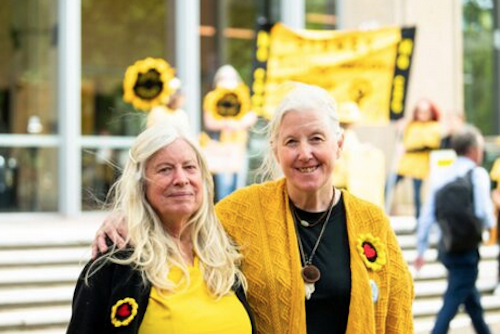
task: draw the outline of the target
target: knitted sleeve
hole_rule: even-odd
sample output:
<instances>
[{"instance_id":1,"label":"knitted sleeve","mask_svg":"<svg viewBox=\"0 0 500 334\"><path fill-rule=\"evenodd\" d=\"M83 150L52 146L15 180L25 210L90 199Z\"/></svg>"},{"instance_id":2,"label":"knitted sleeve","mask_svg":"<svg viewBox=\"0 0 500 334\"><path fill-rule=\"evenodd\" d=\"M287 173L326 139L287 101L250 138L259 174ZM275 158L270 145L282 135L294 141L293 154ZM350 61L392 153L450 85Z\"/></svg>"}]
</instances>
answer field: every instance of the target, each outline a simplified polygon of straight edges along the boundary
<instances>
[{"instance_id":1,"label":"knitted sleeve","mask_svg":"<svg viewBox=\"0 0 500 334\"><path fill-rule=\"evenodd\" d=\"M392 269L390 270L389 285L390 289L386 321L386 334L406 333L410 334L414 332L413 323L412 304L414 296L414 288L412 278L405 261L393 230L389 228L387 238L388 264Z\"/></svg>"}]
</instances>

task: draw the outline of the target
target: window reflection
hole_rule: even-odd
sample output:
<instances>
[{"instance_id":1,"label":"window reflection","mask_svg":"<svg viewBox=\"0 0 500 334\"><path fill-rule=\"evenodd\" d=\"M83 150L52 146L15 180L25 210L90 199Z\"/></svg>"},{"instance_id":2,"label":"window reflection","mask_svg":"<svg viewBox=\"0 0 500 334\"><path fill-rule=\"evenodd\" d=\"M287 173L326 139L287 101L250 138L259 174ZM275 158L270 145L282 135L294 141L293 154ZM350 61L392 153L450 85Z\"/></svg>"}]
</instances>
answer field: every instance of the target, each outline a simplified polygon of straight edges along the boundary
<instances>
[{"instance_id":1,"label":"window reflection","mask_svg":"<svg viewBox=\"0 0 500 334\"><path fill-rule=\"evenodd\" d=\"M57 132L58 120L57 116L56 85L57 74L56 70L57 52L56 30L57 24L57 0L37 1L21 0L11 1L2 1L0 15L0 134L10 133L21 134L27 133L26 125L30 116L37 116L44 125L44 134L53 134Z\"/></svg>"},{"instance_id":2,"label":"window reflection","mask_svg":"<svg viewBox=\"0 0 500 334\"><path fill-rule=\"evenodd\" d=\"M125 2L121 0L82 0L82 135L97 135L103 133L114 136L125 136L138 134L143 125L140 120L141 111L136 111L133 107L122 100L122 83L126 69L136 61L147 57L162 58L174 66L174 13L173 0L146 0Z\"/></svg>"},{"instance_id":3,"label":"window reflection","mask_svg":"<svg viewBox=\"0 0 500 334\"><path fill-rule=\"evenodd\" d=\"M58 181L57 150L53 148L49 148L29 147L30 148L0 148L0 212L22 212L39 211L44 212L53 211L57 211L58 203Z\"/></svg>"},{"instance_id":4,"label":"window reflection","mask_svg":"<svg viewBox=\"0 0 500 334\"><path fill-rule=\"evenodd\" d=\"M306 13L305 17L306 23L306 29L336 29L337 25L336 16L336 0L309 0L305 2L306 4Z\"/></svg>"},{"instance_id":5,"label":"window reflection","mask_svg":"<svg viewBox=\"0 0 500 334\"><path fill-rule=\"evenodd\" d=\"M105 204L107 195L112 185L121 174L121 172L128 158L128 149L121 149L101 148L99 149L84 149L82 152L82 192L83 210L97 210L102 209Z\"/></svg>"}]
</instances>

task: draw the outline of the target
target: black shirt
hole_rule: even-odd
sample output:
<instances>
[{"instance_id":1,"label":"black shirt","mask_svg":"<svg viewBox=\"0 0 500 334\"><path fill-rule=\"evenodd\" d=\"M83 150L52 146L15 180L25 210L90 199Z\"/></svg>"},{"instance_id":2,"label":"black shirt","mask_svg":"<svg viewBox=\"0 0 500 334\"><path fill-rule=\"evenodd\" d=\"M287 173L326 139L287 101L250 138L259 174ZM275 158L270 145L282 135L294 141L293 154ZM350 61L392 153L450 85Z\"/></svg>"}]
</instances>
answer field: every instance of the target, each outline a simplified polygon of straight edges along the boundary
<instances>
[{"instance_id":1,"label":"black shirt","mask_svg":"<svg viewBox=\"0 0 500 334\"><path fill-rule=\"evenodd\" d=\"M350 254L347 231L345 209L342 197L333 209L329 221L312 262L321 271L321 279L315 283L315 290L310 300L305 301L307 329L307 334L345 333L348 319L351 287ZM305 227L296 224L304 249L305 257L309 257L317 240L324 223L320 223L312 227ZM323 214L307 212L296 208L295 209L300 218L312 222L316 221Z\"/></svg>"}]
</instances>

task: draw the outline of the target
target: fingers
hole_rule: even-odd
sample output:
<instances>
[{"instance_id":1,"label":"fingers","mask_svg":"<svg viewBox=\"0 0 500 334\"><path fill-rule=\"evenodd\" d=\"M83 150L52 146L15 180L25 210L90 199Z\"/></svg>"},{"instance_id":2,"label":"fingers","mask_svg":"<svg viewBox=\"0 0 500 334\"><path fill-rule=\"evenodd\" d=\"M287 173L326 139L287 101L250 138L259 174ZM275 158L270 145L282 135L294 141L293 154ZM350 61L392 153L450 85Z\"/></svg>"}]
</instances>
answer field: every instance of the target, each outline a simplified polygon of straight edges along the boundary
<instances>
[{"instance_id":1,"label":"fingers","mask_svg":"<svg viewBox=\"0 0 500 334\"><path fill-rule=\"evenodd\" d=\"M92 258L95 259L99 253L104 253L108 251L107 238L111 240L114 245L120 249L126 248L127 244L126 240L128 235L127 225L125 220L123 216L118 213L115 213L108 216L96 234L92 244Z\"/></svg>"},{"instance_id":2,"label":"fingers","mask_svg":"<svg viewBox=\"0 0 500 334\"><path fill-rule=\"evenodd\" d=\"M421 271L420 270L423 266L425 262L424 258L422 257L417 257L415 261L414 260L414 265L417 271Z\"/></svg>"},{"instance_id":3,"label":"fingers","mask_svg":"<svg viewBox=\"0 0 500 334\"><path fill-rule=\"evenodd\" d=\"M127 230L126 225L122 218L116 221L120 225L113 225L111 230L110 228L109 233L108 235L115 245L120 249L122 249L126 247L127 243L125 239L127 235Z\"/></svg>"},{"instance_id":4,"label":"fingers","mask_svg":"<svg viewBox=\"0 0 500 334\"><path fill-rule=\"evenodd\" d=\"M104 231L103 232L102 227L97 231L97 232L91 246L92 250L92 259L96 259L99 253L104 253L106 252L108 248L106 242L106 235Z\"/></svg>"}]
</instances>

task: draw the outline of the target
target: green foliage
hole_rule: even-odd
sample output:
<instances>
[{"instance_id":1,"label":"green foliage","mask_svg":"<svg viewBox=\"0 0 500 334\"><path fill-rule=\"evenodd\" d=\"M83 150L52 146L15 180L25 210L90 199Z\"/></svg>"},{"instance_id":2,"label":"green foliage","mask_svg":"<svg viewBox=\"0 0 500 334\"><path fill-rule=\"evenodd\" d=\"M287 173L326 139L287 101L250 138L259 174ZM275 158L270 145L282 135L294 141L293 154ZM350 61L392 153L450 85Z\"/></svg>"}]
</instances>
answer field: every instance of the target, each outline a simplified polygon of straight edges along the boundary
<instances>
[{"instance_id":1,"label":"green foliage","mask_svg":"<svg viewBox=\"0 0 500 334\"><path fill-rule=\"evenodd\" d=\"M463 3L463 44L464 52L463 56L464 76L464 99L467 121L478 126L485 135L493 134L494 130L493 117L493 98L493 37L492 0L465 0Z\"/></svg>"}]
</instances>

